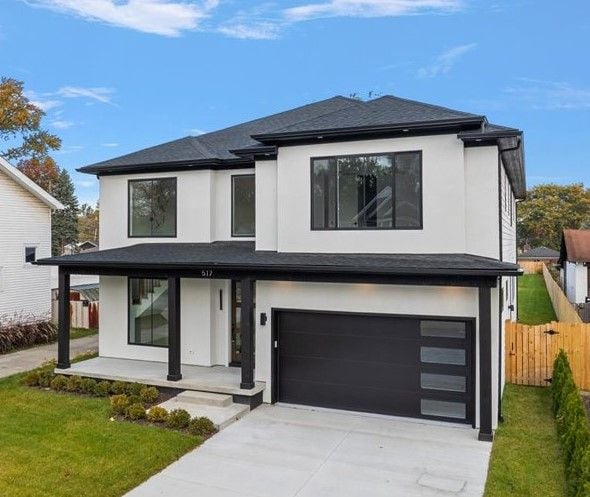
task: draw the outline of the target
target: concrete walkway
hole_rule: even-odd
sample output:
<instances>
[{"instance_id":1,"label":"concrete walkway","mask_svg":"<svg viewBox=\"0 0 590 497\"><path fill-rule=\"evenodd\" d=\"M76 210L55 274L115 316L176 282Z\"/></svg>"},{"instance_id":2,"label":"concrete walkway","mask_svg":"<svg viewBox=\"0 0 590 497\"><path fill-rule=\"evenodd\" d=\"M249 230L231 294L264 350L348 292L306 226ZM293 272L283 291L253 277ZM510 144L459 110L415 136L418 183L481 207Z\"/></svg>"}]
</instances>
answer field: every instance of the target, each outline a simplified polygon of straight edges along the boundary
<instances>
[{"instance_id":1,"label":"concrete walkway","mask_svg":"<svg viewBox=\"0 0 590 497\"><path fill-rule=\"evenodd\" d=\"M318 411L282 406L263 405L212 438L129 493L127 497L173 496L178 497L402 497L479 497L483 495L491 447L490 443L477 441L477 431L468 427L387 417L376 417L332 411Z\"/></svg>"},{"instance_id":2,"label":"concrete walkway","mask_svg":"<svg viewBox=\"0 0 590 497\"><path fill-rule=\"evenodd\" d=\"M51 344L43 345L3 355L0 355L0 378L9 376L36 368L44 362L48 360L57 358L57 342ZM72 358L82 353L89 352L96 352L98 349L98 334L70 341L70 354Z\"/></svg>"}]
</instances>

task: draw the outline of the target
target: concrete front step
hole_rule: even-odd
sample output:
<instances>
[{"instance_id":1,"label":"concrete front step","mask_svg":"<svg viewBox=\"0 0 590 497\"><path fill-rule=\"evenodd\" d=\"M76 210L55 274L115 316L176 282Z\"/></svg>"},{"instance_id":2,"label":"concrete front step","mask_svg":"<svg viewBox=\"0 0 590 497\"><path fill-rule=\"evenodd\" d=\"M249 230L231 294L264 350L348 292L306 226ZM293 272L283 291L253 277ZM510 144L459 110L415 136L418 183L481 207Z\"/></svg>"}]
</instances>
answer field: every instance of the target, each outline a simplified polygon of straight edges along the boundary
<instances>
[{"instance_id":1,"label":"concrete front step","mask_svg":"<svg viewBox=\"0 0 590 497\"><path fill-rule=\"evenodd\" d=\"M222 407L230 406L233 402L232 395L219 394L208 392L186 390L180 393L176 396L176 400L180 402L199 405L204 405Z\"/></svg>"},{"instance_id":2,"label":"concrete front step","mask_svg":"<svg viewBox=\"0 0 590 497\"><path fill-rule=\"evenodd\" d=\"M181 396L183 392L178 395L160 404L160 406L170 411L176 409L184 409L193 417L207 417L215 424L216 428L220 431L247 414L250 410L249 406L242 404L236 404L232 403L224 406L200 404L184 400ZM198 392L190 392L193 393L200 393Z\"/></svg>"}]
</instances>

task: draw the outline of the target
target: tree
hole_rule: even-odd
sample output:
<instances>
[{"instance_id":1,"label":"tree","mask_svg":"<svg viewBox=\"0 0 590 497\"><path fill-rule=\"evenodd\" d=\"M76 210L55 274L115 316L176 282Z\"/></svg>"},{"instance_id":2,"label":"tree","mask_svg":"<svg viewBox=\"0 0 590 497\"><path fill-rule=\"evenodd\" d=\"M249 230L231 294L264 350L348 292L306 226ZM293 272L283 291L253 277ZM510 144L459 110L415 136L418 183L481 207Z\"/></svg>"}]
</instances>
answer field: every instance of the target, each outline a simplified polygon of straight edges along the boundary
<instances>
[{"instance_id":1,"label":"tree","mask_svg":"<svg viewBox=\"0 0 590 497\"><path fill-rule=\"evenodd\" d=\"M95 242L98 240L99 230L99 210L98 206L95 208L87 204L82 204L80 208L80 214L78 218L78 222L79 240L84 241L88 240Z\"/></svg>"},{"instance_id":2,"label":"tree","mask_svg":"<svg viewBox=\"0 0 590 497\"><path fill-rule=\"evenodd\" d=\"M56 136L41 128L41 119L45 114L42 109L33 104L24 94L23 83L14 79L2 77L0 81L0 138L11 145L8 149L0 152L2 156L9 160L20 162L30 159L39 161L39 164L53 162L49 155L50 151L59 149L62 141Z\"/></svg>"},{"instance_id":3,"label":"tree","mask_svg":"<svg viewBox=\"0 0 590 497\"><path fill-rule=\"evenodd\" d=\"M46 191L51 193L56 182L59 176L59 169L51 157L39 158L41 159L34 158L23 160L16 167L29 178Z\"/></svg>"},{"instance_id":4,"label":"tree","mask_svg":"<svg viewBox=\"0 0 590 497\"><path fill-rule=\"evenodd\" d=\"M590 228L590 189L586 188L582 183L566 185L549 184L537 185L528 191L526 200L520 203L518 207L517 231L520 247L529 246L546 246L555 249L559 249L563 229L573 229Z\"/></svg>"},{"instance_id":5,"label":"tree","mask_svg":"<svg viewBox=\"0 0 590 497\"><path fill-rule=\"evenodd\" d=\"M57 199L64 205L65 209L55 211L52 216L52 255L61 255L64 246L68 244L78 242L78 214L79 210L77 197L76 197L73 183L67 171L68 170L62 169L55 183L51 193Z\"/></svg>"}]
</instances>

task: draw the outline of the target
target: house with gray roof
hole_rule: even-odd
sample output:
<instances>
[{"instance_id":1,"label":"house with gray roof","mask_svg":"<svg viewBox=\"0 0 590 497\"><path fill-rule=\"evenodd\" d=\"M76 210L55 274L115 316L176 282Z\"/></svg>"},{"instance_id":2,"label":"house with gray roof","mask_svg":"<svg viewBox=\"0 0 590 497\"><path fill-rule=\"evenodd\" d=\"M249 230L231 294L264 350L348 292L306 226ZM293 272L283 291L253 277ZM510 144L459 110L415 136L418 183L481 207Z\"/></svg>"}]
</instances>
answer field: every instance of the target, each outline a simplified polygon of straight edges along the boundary
<instances>
[{"instance_id":1,"label":"house with gray roof","mask_svg":"<svg viewBox=\"0 0 590 497\"><path fill-rule=\"evenodd\" d=\"M478 439L491 441L500 416L503 385L503 322L515 317L516 295L516 203L526 192L522 131L490 123L485 116L387 95L368 101L338 96L198 136L190 136L79 168L100 180L100 250L40 260L37 264L59 267L59 296L68 294L72 274L100 275L99 357L72 365L68 350L69 318L65 301L60 303L58 370L66 374L133 380L178 389L227 395L252 409L262 403L282 403L447 421L472 426Z\"/></svg>"}]
</instances>

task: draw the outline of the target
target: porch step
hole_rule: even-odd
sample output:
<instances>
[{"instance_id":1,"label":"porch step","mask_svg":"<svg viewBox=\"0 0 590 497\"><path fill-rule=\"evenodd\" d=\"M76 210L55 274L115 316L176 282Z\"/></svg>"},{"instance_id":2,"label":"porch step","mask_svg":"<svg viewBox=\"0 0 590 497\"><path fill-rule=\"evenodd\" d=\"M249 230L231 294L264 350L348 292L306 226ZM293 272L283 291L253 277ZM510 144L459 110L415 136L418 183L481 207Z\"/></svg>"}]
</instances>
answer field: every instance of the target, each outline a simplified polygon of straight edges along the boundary
<instances>
[{"instance_id":1,"label":"porch step","mask_svg":"<svg viewBox=\"0 0 590 497\"><path fill-rule=\"evenodd\" d=\"M229 406L232 404L233 400L231 395L220 394L207 392L187 390L180 393L175 397L176 401L190 404L223 407Z\"/></svg>"},{"instance_id":2,"label":"porch step","mask_svg":"<svg viewBox=\"0 0 590 497\"><path fill-rule=\"evenodd\" d=\"M224 406L200 404L186 401L178 398L186 391L180 394L160 404L160 406L170 411L174 409L184 409L193 417L207 417L215 424L216 428L220 431L247 414L250 410L249 406L241 404L236 404L232 403ZM193 392L197 394L202 392Z\"/></svg>"}]
</instances>

